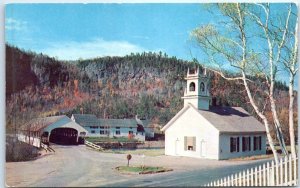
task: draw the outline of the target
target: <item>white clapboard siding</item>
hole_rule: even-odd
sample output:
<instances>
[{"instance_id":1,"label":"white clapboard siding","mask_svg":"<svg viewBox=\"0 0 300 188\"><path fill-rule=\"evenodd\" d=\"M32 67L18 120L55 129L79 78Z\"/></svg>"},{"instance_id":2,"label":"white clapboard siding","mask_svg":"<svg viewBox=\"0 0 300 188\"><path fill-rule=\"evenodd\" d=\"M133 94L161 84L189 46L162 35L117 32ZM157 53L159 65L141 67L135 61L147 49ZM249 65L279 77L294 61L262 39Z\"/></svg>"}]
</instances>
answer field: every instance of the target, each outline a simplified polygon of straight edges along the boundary
<instances>
[{"instance_id":1,"label":"white clapboard siding","mask_svg":"<svg viewBox=\"0 0 300 188\"><path fill-rule=\"evenodd\" d=\"M288 186L296 186L298 182L298 178L297 169L298 158L294 158L290 155L284 158L280 158L278 165L273 161L270 163L268 162L265 164L257 166L254 168L244 170L238 173L233 174L229 176L210 182L204 186Z\"/></svg>"}]
</instances>

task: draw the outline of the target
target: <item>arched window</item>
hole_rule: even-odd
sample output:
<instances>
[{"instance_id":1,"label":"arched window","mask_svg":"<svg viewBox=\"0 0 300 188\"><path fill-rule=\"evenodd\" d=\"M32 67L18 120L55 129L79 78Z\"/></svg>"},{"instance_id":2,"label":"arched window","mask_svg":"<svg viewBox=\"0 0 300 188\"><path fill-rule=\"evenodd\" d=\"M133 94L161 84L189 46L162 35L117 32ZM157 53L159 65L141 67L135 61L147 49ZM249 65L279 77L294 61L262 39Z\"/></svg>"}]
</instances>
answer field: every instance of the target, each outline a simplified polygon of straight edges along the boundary
<instances>
[{"instance_id":1,"label":"arched window","mask_svg":"<svg viewBox=\"0 0 300 188\"><path fill-rule=\"evenodd\" d=\"M200 87L200 91L203 92L205 91L205 86L203 82L201 82Z\"/></svg>"},{"instance_id":2,"label":"arched window","mask_svg":"<svg viewBox=\"0 0 300 188\"><path fill-rule=\"evenodd\" d=\"M195 83L193 82L191 82L189 86L189 91L195 91Z\"/></svg>"}]
</instances>

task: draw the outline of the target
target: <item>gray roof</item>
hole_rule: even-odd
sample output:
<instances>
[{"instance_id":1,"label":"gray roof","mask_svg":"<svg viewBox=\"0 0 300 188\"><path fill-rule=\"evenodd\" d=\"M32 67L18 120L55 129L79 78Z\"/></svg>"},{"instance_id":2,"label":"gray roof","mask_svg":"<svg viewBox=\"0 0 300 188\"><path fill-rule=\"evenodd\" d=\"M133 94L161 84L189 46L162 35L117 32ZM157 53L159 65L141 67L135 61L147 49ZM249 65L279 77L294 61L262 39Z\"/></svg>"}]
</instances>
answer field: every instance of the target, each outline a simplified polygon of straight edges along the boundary
<instances>
[{"instance_id":1,"label":"gray roof","mask_svg":"<svg viewBox=\"0 0 300 188\"><path fill-rule=\"evenodd\" d=\"M75 122L81 125L82 126L100 126L100 122L98 118L95 115L91 114L73 114L73 116L75 120Z\"/></svg>"},{"instance_id":2,"label":"gray roof","mask_svg":"<svg viewBox=\"0 0 300 188\"><path fill-rule=\"evenodd\" d=\"M118 127L131 127L136 128L137 126L137 121L134 119L99 119L100 123L101 126Z\"/></svg>"},{"instance_id":3,"label":"gray roof","mask_svg":"<svg viewBox=\"0 0 300 188\"><path fill-rule=\"evenodd\" d=\"M265 132L265 128L264 125L242 108L240 107L212 107L208 110L198 110L199 113L206 119L217 129L221 132L230 132L234 133L238 132L240 133L255 132Z\"/></svg>"},{"instance_id":4,"label":"gray roof","mask_svg":"<svg viewBox=\"0 0 300 188\"><path fill-rule=\"evenodd\" d=\"M150 126L151 121L149 120L142 119L144 120L142 120L138 118L136 118L137 124L141 125L145 128L149 126Z\"/></svg>"},{"instance_id":5,"label":"gray roof","mask_svg":"<svg viewBox=\"0 0 300 188\"><path fill-rule=\"evenodd\" d=\"M75 122L81 125L82 126L100 126L117 127L131 127L136 128L138 123L135 119L98 119L95 115L91 114L73 114L73 116L75 120Z\"/></svg>"},{"instance_id":6,"label":"gray roof","mask_svg":"<svg viewBox=\"0 0 300 188\"><path fill-rule=\"evenodd\" d=\"M17 129L19 130L35 131L39 131L43 130L46 127L63 118L67 116L63 115L59 115L61 116L54 116L39 118L32 119L32 120L22 126Z\"/></svg>"}]
</instances>

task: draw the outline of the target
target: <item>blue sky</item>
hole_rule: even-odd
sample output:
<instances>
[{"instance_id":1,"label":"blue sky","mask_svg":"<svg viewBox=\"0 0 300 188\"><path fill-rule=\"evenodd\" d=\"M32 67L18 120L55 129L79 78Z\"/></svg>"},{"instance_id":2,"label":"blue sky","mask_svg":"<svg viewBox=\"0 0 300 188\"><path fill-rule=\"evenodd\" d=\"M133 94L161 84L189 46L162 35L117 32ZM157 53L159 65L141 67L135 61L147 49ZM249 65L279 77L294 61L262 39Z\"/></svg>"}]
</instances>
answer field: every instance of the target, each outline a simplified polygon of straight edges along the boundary
<instances>
[{"instance_id":1,"label":"blue sky","mask_svg":"<svg viewBox=\"0 0 300 188\"><path fill-rule=\"evenodd\" d=\"M211 23L218 27L218 22L225 19L221 14L215 11L213 14L207 11L204 4L116 4L103 3L101 4L7 4L5 10L5 39L7 43L11 44L23 49L45 54L63 60L73 60L107 56L122 56L132 53L148 51L156 52L161 51L181 59L190 60L195 57L201 62L205 61L202 54L189 41L190 32L198 26ZM257 49L265 45L260 40L251 42L253 47ZM272 11L280 12L282 6L287 6L287 4L277 4ZM288 74L280 71L280 78L287 82L288 78Z\"/></svg>"},{"instance_id":2,"label":"blue sky","mask_svg":"<svg viewBox=\"0 0 300 188\"><path fill-rule=\"evenodd\" d=\"M165 52L169 55L188 60L192 59L190 52L191 47L188 41L190 31L201 24L209 22L212 17L200 4L12 4L6 6L6 42L27 50L44 53L61 59L72 60L80 58L86 58L110 55L126 55L132 52L155 51L160 51Z\"/></svg>"}]
</instances>

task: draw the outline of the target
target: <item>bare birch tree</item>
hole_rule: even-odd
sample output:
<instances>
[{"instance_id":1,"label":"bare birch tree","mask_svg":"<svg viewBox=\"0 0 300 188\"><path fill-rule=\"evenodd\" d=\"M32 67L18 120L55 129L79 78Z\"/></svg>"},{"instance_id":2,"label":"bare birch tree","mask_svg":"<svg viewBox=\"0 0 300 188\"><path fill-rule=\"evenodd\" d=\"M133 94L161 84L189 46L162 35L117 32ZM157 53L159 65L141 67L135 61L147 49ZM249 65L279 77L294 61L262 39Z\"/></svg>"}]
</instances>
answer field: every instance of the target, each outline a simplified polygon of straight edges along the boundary
<instances>
[{"instance_id":1,"label":"bare birch tree","mask_svg":"<svg viewBox=\"0 0 300 188\"><path fill-rule=\"evenodd\" d=\"M266 84L269 87L264 87L268 99L272 107L272 101L271 96L273 96L272 82L275 83L275 74L277 70L273 70L274 66L269 66L271 75L264 74L267 69L267 65L261 60L261 52L256 52L250 40L252 36L254 38L253 34L254 25L248 12L248 8L249 4L244 4L236 3L234 4L217 4L218 9L225 17L225 21L219 24L218 27L223 29L219 32L214 25L210 24L199 27L192 31L191 36L199 46L202 52L209 58L210 68L227 80L241 80L244 86L251 105L257 114L262 120L265 126L268 141L274 156L276 162L278 163L278 157L270 131L270 127L271 125L265 114L265 105L261 106L251 90L250 85L252 82L251 77L258 75L259 79L264 79ZM235 74L230 76L226 75L226 69L234 72ZM272 117L277 116L275 112ZM227 68L229 64L231 68Z\"/></svg>"},{"instance_id":2,"label":"bare birch tree","mask_svg":"<svg viewBox=\"0 0 300 188\"><path fill-rule=\"evenodd\" d=\"M295 27L293 31L287 32L287 38L286 36L288 42L286 42L284 47L287 52L287 55L284 59L283 57L281 63L282 63L289 74L289 129L290 139L291 153L293 157L296 157L295 133L294 126L294 95L294 91L295 77L298 71L298 63L297 59L298 55L298 18L297 14L292 14L290 15L295 17ZM292 7L292 3L290 7L291 9Z\"/></svg>"},{"instance_id":3,"label":"bare birch tree","mask_svg":"<svg viewBox=\"0 0 300 188\"><path fill-rule=\"evenodd\" d=\"M275 16L270 14L270 3L264 3L260 4L258 3L248 7L250 7L246 12L255 22L257 24L258 28L262 30L262 34L259 37L267 42L266 49L266 53L262 53L266 58L268 62L267 70L261 72L265 75L268 84L269 90L269 95L270 105L276 132L277 137L282 150L285 155L289 154L288 153L285 143L282 131L282 127L278 117L278 114L276 108L276 103L274 97L275 84L276 80L275 79L278 72L281 60L285 51L285 46L287 39L287 35L288 35L292 9L292 4L289 5L287 12L283 21L279 19L280 15ZM262 12L262 14L259 13Z\"/></svg>"},{"instance_id":4,"label":"bare birch tree","mask_svg":"<svg viewBox=\"0 0 300 188\"><path fill-rule=\"evenodd\" d=\"M289 127L291 146L291 152L294 157L296 156L295 145L294 122L293 113L294 115L293 105L294 107L294 79L297 72L297 58L298 44L297 31L298 23L297 25L298 18L296 13L295 13L297 9L295 4L292 3L288 4L286 9L280 10L285 13L282 15L277 15L275 19L270 13L270 3L266 3L262 4L255 4L258 9L262 9L263 15L258 16L260 13L247 11L247 12L253 19L262 30L264 34L262 38L266 40L268 44L268 52L265 56L269 59L269 74L265 75L270 78L269 86L270 88L270 99L271 109L274 121L277 136L283 152L287 155L288 153L285 146L283 135L281 128L282 127L278 117L276 107L276 103L274 97L274 92L275 78L278 70L280 70L283 64L290 75L289 86ZM295 26L295 29L292 27Z\"/></svg>"}]
</instances>

